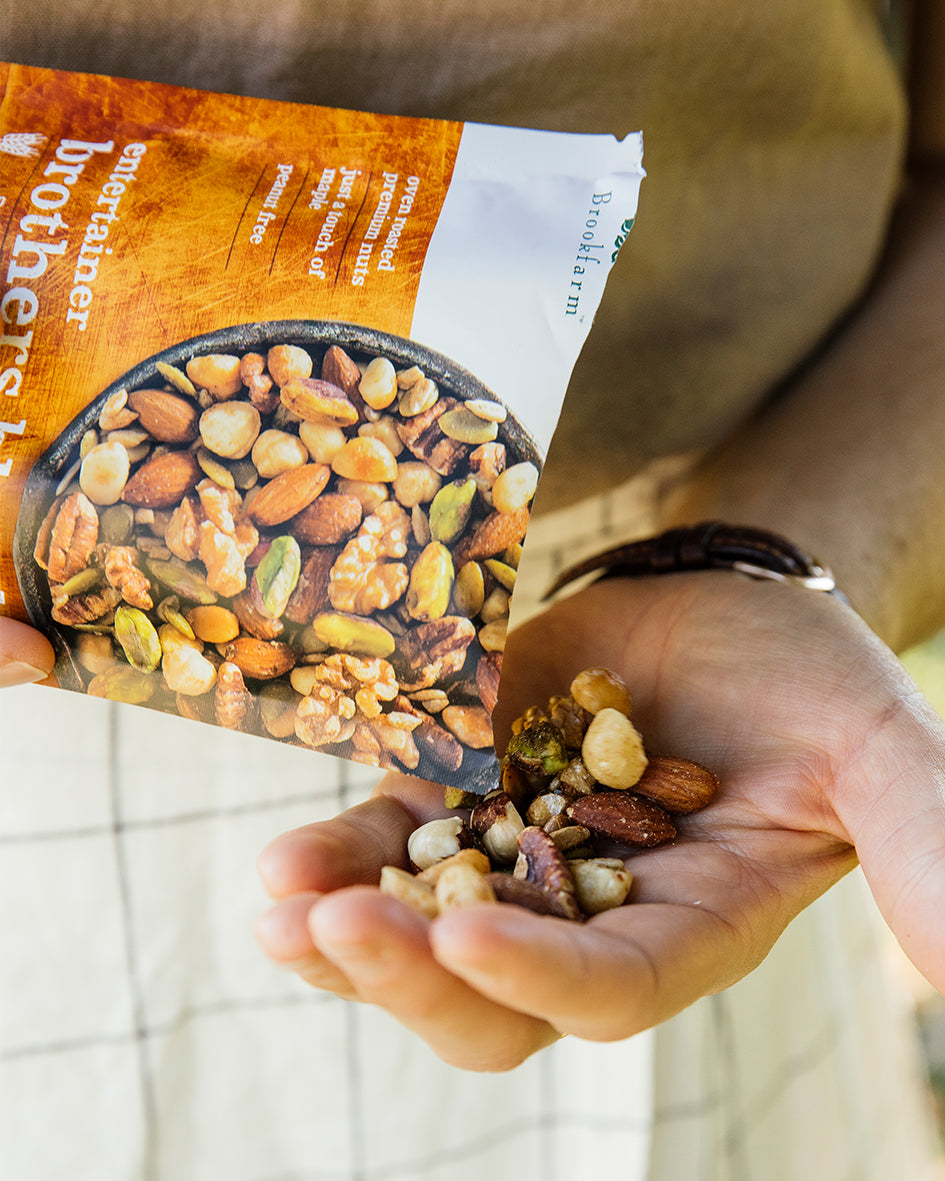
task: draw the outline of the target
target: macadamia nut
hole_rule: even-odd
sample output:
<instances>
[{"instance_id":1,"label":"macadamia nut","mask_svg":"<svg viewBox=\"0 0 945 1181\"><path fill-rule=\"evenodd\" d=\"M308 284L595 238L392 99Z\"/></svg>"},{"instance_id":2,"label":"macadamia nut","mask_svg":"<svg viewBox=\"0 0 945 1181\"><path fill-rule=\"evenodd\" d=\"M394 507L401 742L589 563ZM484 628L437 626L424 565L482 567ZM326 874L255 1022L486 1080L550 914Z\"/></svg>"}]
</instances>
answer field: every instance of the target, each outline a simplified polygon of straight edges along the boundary
<instances>
[{"instance_id":1,"label":"macadamia nut","mask_svg":"<svg viewBox=\"0 0 945 1181\"><path fill-rule=\"evenodd\" d=\"M529 462L522 462L507 468L497 476L492 487L492 495L493 507L500 513L509 514L525 507L531 500L536 490L539 476L537 467Z\"/></svg>"},{"instance_id":2,"label":"macadamia nut","mask_svg":"<svg viewBox=\"0 0 945 1181\"><path fill-rule=\"evenodd\" d=\"M217 400L221 401L235 396L242 387L242 378L240 372L240 357L221 354L209 354L204 356L196 357L186 363L186 375L195 386L206 390Z\"/></svg>"},{"instance_id":3,"label":"macadamia nut","mask_svg":"<svg viewBox=\"0 0 945 1181\"><path fill-rule=\"evenodd\" d=\"M93 446L82 460L79 476L80 487L90 501L98 505L111 505L118 501L128 479L130 468L128 450L119 442L105 442Z\"/></svg>"},{"instance_id":4,"label":"macadamia nut","mask_svg":"<svg viewBox=\"0 0 945 1181\"><path fill-rule=\"evenodd\" d=\"M583 740L581 751L583 762L596 781L604 786L617 789L628 789L638 782L646 768L648 761L641 736L629 719L624 714L613 708L604 708L597 713L588 728Z\"/></svg>"},{"instance_id":5,"label":"macadamia nut","mask_svg":"<svg viewBox=\"0 0 945 1181\"><path fill-rule=\"evenodd\" d=\"M249 454L260 432L261 420L259 412L252 404L245 402L226 402L209 407L201 416L199 423L199 432L204 445L213 453L224 458L239 459Z\"/></svg>"},{"instance_id":6,"label":"macadamia nut","mask_svg":"<svg viewBox=\"0 0 945 1181\"><path fill-rule=\"evenodd\" d=\"M396 373L393 364L386 357L376 357L367 366L357 389L367 405L375 410L381 410L389 406L394 400L398 392Z\"/></svg>"}]
</instances>

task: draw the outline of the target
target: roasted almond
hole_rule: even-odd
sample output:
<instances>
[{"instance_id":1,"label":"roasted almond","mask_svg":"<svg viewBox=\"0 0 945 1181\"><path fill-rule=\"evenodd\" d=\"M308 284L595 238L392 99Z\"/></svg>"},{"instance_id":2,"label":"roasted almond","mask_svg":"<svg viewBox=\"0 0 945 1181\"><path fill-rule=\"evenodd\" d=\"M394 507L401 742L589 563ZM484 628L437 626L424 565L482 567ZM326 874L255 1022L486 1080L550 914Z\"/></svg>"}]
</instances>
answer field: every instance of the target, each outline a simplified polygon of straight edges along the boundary
<instances>
[{"instance_id":1,"label":"roasted almond","mask_svg":"<svg viewBox=\"0 0 945 1181\"><path fill-rule=\"evenodd\" d=\"M510 514L493 513L482 521L470 538L461 541L454 553L454 563L457 569L469 561L480 561L501 553L510 546L523 540L527 532L529 521L529 508L523 507Z\"/></svg>"},{"instance_id":2,"label":"roasted almond","mask_svg":"<svg viewBox=\"0 0 945 1181\"><path fill-rule=\"evenodd\" d=\"M328 592L329 576L335 555L334 551L329 549L316 549L307 555L303 561L298 581L289 599L284 615L291 622L304 625L311 623L316 614L326 609L329 605Z\"/></svg>"},{"instance_id":3,"label":"roasted almond","mask_svg":"<svg viewBox=\"0 0 945 1181\"><path fill-rule=\"evenodd\" d=\"M719 786L719 780L715 773L700 764L681 758L669 756L650 757L648 766L640 779L634 786L634 792L658 803L670 813L685 814L697 811L707 806L714 798Z\"/></svg>"},{"instance_id":4,"label":"roasted almond","mask_svg":"<svg viewBox=\"0 0 945 1181\"><path fill-rule=\"evenodd\" d=\"M361 371L356 362L339 346L333 345L326 352L322 362L321 373L322 379L341 389L349 398L356 392L361 379Z\"/></svg>"},{"instance_id":5,"label":"roasted almond","mask_svg":"<svg viewBox=\"0 0 945 1181\"><path fill-rule=\"evenodd\" d=\"M296 662L293 650L288 644L266 641L250 637L240 637L227 645L224 652L225 660L230 661L238 667L243 675L252 679L268 680L283 675L291 670Z\"/></svg>"},{"instance_id":6,"label":"roasted almond","mask_svg":"<svg viewBox=\"0 0 945 1181\"><path fill-rule=\"evenodd\" d=\"M594 834L608 838L622 844L645 847L658 845L676 838L676 829L668 813L660 805L627 791L618 790L594 793L580 797L568 806L566 811L572 821L587 828Z\"/></svg>"},{"instance_id":7,"label":"roasted almond","mask_svg":"<svg viewBox=\"0 0 945 1181\"><path fill-rule=\"evenodd\" d=\"M197 437L199 412L193 401L179 395L157 390L145 389L132 392L128 398L128 405L138 413L140 425L161 442L181 444L190 442Z\"/></svg>"},{"instance_id":8,"label":"roasted almond","mask_svg":"<svg viewBox=\"0 0 945 1181\"><path fill-rule=\"evenodd\" d=\"M265 527L280 524L297 515L318 497L328 481L331 471L329 465L310 463L286 471L274 477L255 494L247 511L254 522Z\"/></svg>"},{"instance_id":9,"label":"roasted almond","mask_svg":"<svg viewBox=\"0 0 945 1181\"><path fill-rule=\"evenodd\" d=\"M431 718L422 719L420 725L414 733L414 741L418 748L428 753L438 765L446 770L456 772L461 765L464 753L460 742L451 734Z\"/></svg>"},{"instance_id":10,"label":"roasted almond","mask_svg":"<svg viewBox=\"0 0 945 1181\"><path fill-rule=\"evenodd\" d=\"M328 493L321 495L301 511L293 523L293 532L301 542L318 546L334 545L345 540L357 530L361 523L363 512L361 503L356 497L339 493Z\"/></svg>"},{"instance_id":11,"label":"roasted almond","mask_svg":"<svg viewBox=\"0 0 945 1181\"><path fill-rule=\"evenodd\" d=\"M164 508L178 505L186 494L193 489L203 474L194 456L187 450L166 452L147 461L126 483L122 493L122 499L133 506L146 508Z\"/></svg>"},{"instance_id":12,"label":"roasted almond","mask_svg":"<svg viewBox=\"0 0 945 1181\"><path fill-rule=\"evenodd\" d=\"M485 710L491 715L496 705L502 665L502 653L494 652L486 652L479 658L476 671L476 684L480 699Z\"/></svg>"},{"instance_id":13,"label":"roasted almond","mask_svg":"<svg viewBox=\"0 0 945 1181\"><path fill-rule=\"evenodd\" d=\"M258 639L267 640L275 639L284 631L284 625L281 619L272 619L263 613L261 597L255 579L251 579L246 590L232 600L232 609L238 618L242 629Z\"/></svg>"}]
</instances>

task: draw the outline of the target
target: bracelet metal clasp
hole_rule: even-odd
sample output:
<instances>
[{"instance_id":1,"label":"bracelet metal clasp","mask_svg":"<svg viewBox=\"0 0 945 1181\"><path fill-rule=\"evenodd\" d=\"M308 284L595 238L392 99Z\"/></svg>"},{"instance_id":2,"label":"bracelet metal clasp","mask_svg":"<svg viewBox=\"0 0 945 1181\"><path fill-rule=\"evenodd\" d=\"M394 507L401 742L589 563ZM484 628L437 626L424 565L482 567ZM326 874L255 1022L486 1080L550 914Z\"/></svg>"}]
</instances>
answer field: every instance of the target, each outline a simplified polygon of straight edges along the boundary
<instances>
[{"instance_id":1,"label":"bracelet metal clasp","mask_svg":"<svg viewBox=\"0 0 945 1181\"><path fill-rule=\"evenodd\" d=\"M809 589L831 593L837 591L836 583L830 570L816 565L806 574L796 574L784 573L743 561L736 560L731 566L734 570L752 577L761 578L797 585Z\"/></svg>"}]
</instances>

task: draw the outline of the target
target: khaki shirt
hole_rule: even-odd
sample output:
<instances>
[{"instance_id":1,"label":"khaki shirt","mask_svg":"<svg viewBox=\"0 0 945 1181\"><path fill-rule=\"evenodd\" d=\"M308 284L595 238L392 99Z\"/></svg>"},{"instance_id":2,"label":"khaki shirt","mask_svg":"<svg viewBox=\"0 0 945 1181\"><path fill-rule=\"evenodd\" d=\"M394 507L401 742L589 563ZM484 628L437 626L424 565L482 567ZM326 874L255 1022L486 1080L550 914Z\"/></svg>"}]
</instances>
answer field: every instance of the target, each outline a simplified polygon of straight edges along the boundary
<instances>
[{"instance_id":1,"label":"khaki shirt","mask_svg":"<svg viewBox=\"0 0 945 1181\"><path fill-rule=\"evenodd\" d=\"M196 0L174 3L14 0L7 10L4 58L24 63L150 79L210 89L377 111L620 135L643 129L646 172L636 224L621 254L572 383L542 483L541 507L547 509L630 478L654 457L701 448L721 438L803 359L859 296L875 264L900 176L905 138L905 99L875 0L779 0L775 3L645 0L357 0L326 3Z\"/></svg>"}]
</instances>

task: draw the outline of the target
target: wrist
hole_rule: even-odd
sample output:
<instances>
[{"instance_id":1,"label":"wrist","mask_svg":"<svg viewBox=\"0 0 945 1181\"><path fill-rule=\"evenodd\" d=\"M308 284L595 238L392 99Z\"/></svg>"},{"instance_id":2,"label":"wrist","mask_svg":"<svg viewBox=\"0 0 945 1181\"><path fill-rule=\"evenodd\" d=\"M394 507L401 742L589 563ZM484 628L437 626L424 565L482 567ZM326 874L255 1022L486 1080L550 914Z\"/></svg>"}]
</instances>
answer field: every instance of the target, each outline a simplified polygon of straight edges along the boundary
<instances>
[{"instance_id":1,"label":"wrist","mask_svg":"<svg viewBox=\"0 0 945 1181\"><path fill-rule=\"evenodd\" d=\"M659 528L668 528L691 523L712 516L772 532L790 539L793 543L828 567L844 596L873 631L895 651L901 651L936 628L936 621L923 624L897 591L907 569L897 570L897 562L906 563L910 556L905 545L887 534L893 525L870 525L861 513L838 509L832 501L813 501L787 494L775 500L757 493L764 483L750 465L741 479L730 475L722 479L708 471L669 493L659 512Z\"/></svg>"}]
</instances>

